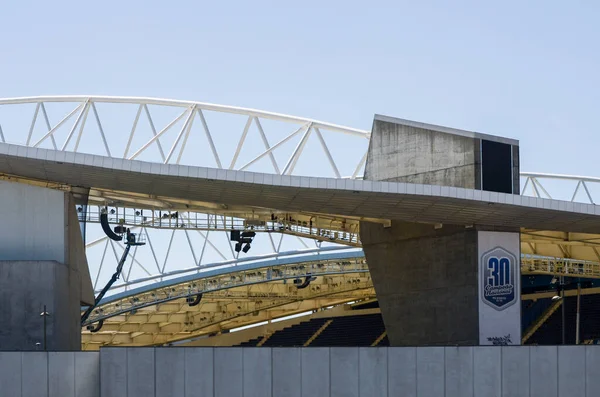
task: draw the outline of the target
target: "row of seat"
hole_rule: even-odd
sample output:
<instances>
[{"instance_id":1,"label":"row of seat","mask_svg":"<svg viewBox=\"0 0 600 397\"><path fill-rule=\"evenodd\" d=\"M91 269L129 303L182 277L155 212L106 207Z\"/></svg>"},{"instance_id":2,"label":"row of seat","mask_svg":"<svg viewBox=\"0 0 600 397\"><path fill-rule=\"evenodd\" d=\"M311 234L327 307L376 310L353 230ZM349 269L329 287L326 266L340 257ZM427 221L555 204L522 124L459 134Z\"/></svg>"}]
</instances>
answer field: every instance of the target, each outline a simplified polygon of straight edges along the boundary
<instances>
[{"instance_id":1,"label":"row of seat","mask_svg":"<svg viewBox=\"0 0 600 397\"><path fill-rule=\"evenodd\" d=\"M267 347L301 347L329 320L333 320L308 346L330 347L361 346L371 346L386 330L380 314L369 314L367 315L360 315L312 319L278 331L273 334L261 344L262 336L240 344L239 346L248 347L260 345ZM376 346L390 346L386 335Z\"/></svg>"},{"instance_id":2,"label":"row of seat","mask_svg":"<svg viewBox=\"0 0 600 397\"><path fill-rule=\"evenodd\" d=\"M582 295L580 298L580 342L586 340L600 339L600 295L595 294L593 295ZM533 335L526 344L549 345L555 345L562 344L562 307L559 307ZM565 297L565 344L575 344L576 340L576 329L577 297ZM545 306L549 306L548 302L540 304Z\"/></svg>"}]
</instances>

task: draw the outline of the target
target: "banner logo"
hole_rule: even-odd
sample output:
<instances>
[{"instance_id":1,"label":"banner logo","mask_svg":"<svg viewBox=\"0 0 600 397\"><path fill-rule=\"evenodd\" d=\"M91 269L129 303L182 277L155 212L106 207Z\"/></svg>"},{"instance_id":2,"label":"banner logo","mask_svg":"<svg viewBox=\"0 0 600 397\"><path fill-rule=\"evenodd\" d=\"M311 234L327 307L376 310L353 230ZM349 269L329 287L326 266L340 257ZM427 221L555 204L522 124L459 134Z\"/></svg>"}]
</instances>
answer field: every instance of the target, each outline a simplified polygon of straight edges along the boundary
<instances>
[{"instance_id":1,"label":"banner logo","mask_svg":"<svg viewBox=\"0 0 600 397\"><path fill-rule=\"evenodd\" d=\"M483 299L485 303L497 310L503 310L510 306L516 302L516 285L515 278L517 262L515 255L500 247L496 247L482 255L480 264L482 277Z\"/></svg>"}]
</instances>

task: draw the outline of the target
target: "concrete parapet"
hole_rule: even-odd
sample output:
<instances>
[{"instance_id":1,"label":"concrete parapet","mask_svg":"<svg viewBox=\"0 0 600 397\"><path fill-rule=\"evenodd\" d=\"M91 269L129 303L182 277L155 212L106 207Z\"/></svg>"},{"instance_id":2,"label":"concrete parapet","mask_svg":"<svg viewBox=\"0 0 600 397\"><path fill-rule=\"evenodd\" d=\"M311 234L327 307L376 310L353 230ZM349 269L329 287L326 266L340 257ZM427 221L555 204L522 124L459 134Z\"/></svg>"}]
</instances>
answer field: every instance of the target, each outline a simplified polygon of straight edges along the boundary
<instances>
[{"instance_id":1,"label":"concrete parapet","mask_svg":"<svg viewBox=\"0 0 600 397\"><path fill-rule=\"evenodd\" d=\"M102 397L190 397L194 396L227 397L245 396L276 397L280 396L303 397L371 397L375 396L432 397L524 396L595 397L599 386L596 363L600 362L600 346L564 346L416 347L252 348L102 348L100 352Z\"/></svg>"},{"instance_id":2,"label":"concrete parapet","mask_svg":"<svg viewBox=\"0 0 600 397\"><path fill-rule=\"evenodd\" d=\"M278 348L104 348L99 352L0 352L0 395L14 397L227 397L245 396L278 397L331 397L335 396L374 397L436 397L520 396L543 397L596 397L600 388L598 369L600 362L600 345L579 346L402 347Z\"/></svg>"}]
</instances>

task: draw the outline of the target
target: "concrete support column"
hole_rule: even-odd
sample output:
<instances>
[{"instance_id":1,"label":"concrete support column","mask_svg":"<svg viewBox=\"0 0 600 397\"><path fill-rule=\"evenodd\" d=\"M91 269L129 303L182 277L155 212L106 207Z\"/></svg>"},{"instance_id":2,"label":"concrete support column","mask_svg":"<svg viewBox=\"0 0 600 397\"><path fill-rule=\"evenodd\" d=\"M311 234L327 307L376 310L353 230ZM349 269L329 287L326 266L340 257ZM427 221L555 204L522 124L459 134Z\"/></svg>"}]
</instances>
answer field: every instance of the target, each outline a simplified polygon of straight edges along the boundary
<instances>
[{"instance_id":1,"label":"concrete support column","mask_svg":"<svg viewBox=\"0 0 600 397\"><path fill-rule=\"evenodd\" d=\"M394 346L461 345L478 345L478 340L477 231L473 229L467 230L463 227L446 225L439 230L430 225L416 224L394 221L391 227L385 228L380 225L365 222L361 223L361 238L390 342Z\"/></svg>"},{"instance_id":2,"label":"concrete support column","mask_svg":"<svg viewBox=\"0 0 600 397\"><path fill-rule=\"evenodd\" d=\"M93 303L94 296L74 201L70 193L25 184L0 181L0 217L3 221L0 238L0 350L44 350L44 319L41 315L45 304L47 313L45 330L48 350L79 350L81 346L80 305Z\"/></svg>"},{"instance_id":3,"label":"concrete support column","mask_svg":"<svg viewBox=\"0 0 600 397\"><path fill-rule=\"evenodd\" d=\"M419 224L392 220L390 228L362 221L360 226L363 248L371 273L390 342L393 346L470 345L502 343L509 340L509 344L520 344L520 312L510 309L510 326L498 326L507 308L513 306L519 294L519 255L518 230L504 230L500 233L481 232L491 228L476 224L468 227L448 224ZM380 116L375 116L365 170L365 179L447 186L512 193L519 192L518 167L518 142L509 139Z\"/></svg>"}]
</instances>

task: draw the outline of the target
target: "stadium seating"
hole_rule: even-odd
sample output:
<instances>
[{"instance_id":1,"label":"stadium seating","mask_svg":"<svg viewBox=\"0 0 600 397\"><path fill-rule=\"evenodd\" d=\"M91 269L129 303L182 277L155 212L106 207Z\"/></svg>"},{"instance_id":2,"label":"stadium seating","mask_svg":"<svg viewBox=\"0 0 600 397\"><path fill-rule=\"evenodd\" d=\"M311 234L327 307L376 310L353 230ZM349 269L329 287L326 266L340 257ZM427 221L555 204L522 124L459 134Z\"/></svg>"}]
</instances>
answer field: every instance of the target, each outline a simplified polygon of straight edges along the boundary
<instances>
[{"instance_id":1,"label":"stadium seating","mask_svg":"<svg viewBox=\"0 0 600 397\"><path fill-rule=\"evenodd\" d=\"M333 320L308 346L332 347L343 346L371 346L376 342L375 346L390 346L387 335L383 335L385 328L381 314L358 314L361 310L378 308L377 300L352 306L352 310L358 313L354 315L311 319L278 331L269 337L262 346L279 347L286 347L303 346L329 320ZM581 295L580 343L600 344L600 295ZM550 345L558 345L562 343L562 310L560 306L548 319L529 339L525 344ZM554 301L548 297L534 301L522 301L522 329L524 334L550 307ZM576 302L576 297L567 297L566 302L566 344L575 344ZM242 346L257 346L263 339L263 335L238 345Z\"/></svg>"},{"instance_id":2,"label":"stadium seating","mask_svg":"<svg viewBox=\"0 0 600 397\"><path fill-rule=\"evenodd\" d=\"M248 341L244 342L237 346L244 347L256 347L260 341L265 337L261 336L260 337L252 339Z\"/></svg>"},{"instance_id":3,"label":"stadium seating","mask_svg":"<svg viewBox=\"0 0 600 397\"><path fill-rule=\"evenodd\" d=\"M276 332L267 339L263 346L268 347L294 347L303 346L321 327L328 319L323 318L319 318L317 319L312 319L309 321L300 323Z\"/></svg>"},{"instance_id":4,"label":"stadium seating","mask_svg":"<svg viewBox=\"0 0 600 397\"><path fill-rule=\"evenodd\" d=\"M522 330L524 334L534 322L543 315L546 310L551 306L553 302L551 298L542 298L544 299L522 301Z\"/></svg>"},{"instance_id":5,"label":"stadium seating","mask_svg":"<svg viewBox=\"0 0 600 397\"><path fill-rule=\"evenodd\" d=\"M268 347L293 347L304 346L328 321L329 324L308 346L332 347L339 346L371 346L382 336L385 330L381 314L364 314L360 315L320 318L312 319L278 331L267 338L261 346ZM240 344L239 346L246 347L257 346L263 340L262 336ZM386 335L379 342L376 346L390 346Z\"/></svg>"},{"instance_id":6,"label":"stadium seating","mask_svg":"<svg viewBox=\"0 0 600 397\"><path fill-rule=\"evenodd\" d=\"M600 295L596 294L594 295L585 295L581 296L580 307L580 343L585 340L596 339L600 339ZM527 344L550 345L557 345L562 343L562 308L558 308L550 317L531 337ZM567 297L565 300L565 327L566 331L565 335L565 339L566 344L574 344L576 333L576 297Z\"/></svg>"},{"instance_id":7,"label":"stadium seating","mask_svg":"<svg viewBox=\"0 0 600 397\"><path fill-rule=\"evenodd\" d=\"M344 346L370 346L386 330L382 318L380 314L371 314L367 315L347 316L334 318L332 322L309 346L325 346L329 347Z\"/></svg>"}]
</instances>

